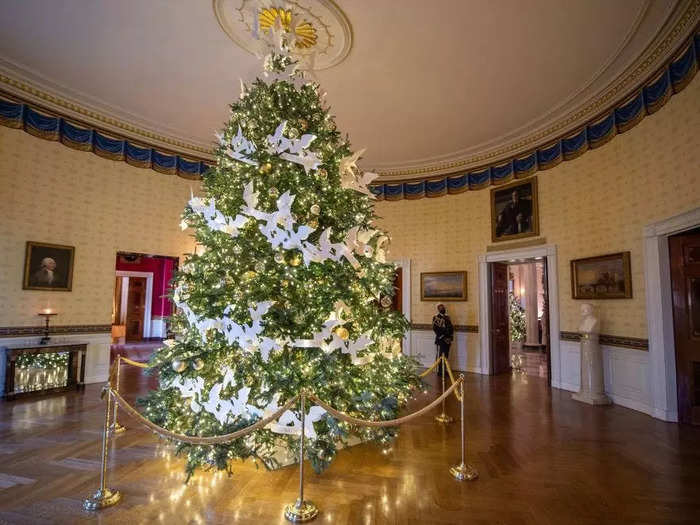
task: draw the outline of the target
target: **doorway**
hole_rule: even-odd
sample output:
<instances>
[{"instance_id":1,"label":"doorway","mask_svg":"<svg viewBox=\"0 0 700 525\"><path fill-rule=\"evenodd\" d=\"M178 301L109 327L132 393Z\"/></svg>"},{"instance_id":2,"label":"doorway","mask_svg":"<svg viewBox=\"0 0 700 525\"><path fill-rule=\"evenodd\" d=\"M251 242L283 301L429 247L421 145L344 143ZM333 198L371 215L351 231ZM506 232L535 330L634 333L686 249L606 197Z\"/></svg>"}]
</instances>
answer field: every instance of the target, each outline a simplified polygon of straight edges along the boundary
<instances>
[{"instance_id":1,"label":"doorway","mask_svg":"<svg viewBox=\"0 0 700 525\"><path fill-rule=\"evenodd\" d=\"M700 228L668 237L671 273L671 285L673 296L673 317L676 360L676 378L678 405L678 418L681 423L700 425Z\"/></svg>"},{"instance_id":2,"label":"doorway","mask_svg":"<svg viewBox=\"0 0 700 525\"><path fill-rule=\"evenodd\" d=\"M506 262L490 262L491 288L491 343L490 347L492 367L491 373L495 375L512 371L528 375L548 378L550 364L548 338L549 331L547 291L546 260L542 257Z\"/></svg>"},{"instance_id":3,"label":"doorway","mask_svg":"<svg viewBox=\"0 0 700 525\"><path fill-rule=\"evenodd\" d=\"M531 369L540 375L540 367L546 357L546 369L541 369L550 385L556 387L562 387L559 321L557 256L556 246L542 244L509 250L490 252L478 257L479 277L479 323L480 363L481 373L492 375L509 371L511 367L510 335L509 330L510 325L508 311L509 289L514 290L517 285L511 277L508 269L509 265L538 261L543 265L541 273L542 290L541 311L535 314L543 329L536 328L538 339L534 348L540 353L532 353L541 360ZM525 356L522 361L526 364Z\"/></svg>"},{"instance_id":4,"label":"doorway","mask_svg":"<svg viewBox=\"0 0 700 525\"><path fill-rule=\"evenodd\" d=\"M178 266L179 258L164 256L119 252L116 258L115 282L112 321L112 334L115 343L136 342L149 339L162 339L168 336L167 320L172 313L173 307L168 296L170 281Z\"/></svg>"},{"instance_id":5,"label":"doorway","mask_svg":"<svg viewBox=\"0 0 700 525\"><path fill-rule=\"evenodd\" d=\"M122 271L117 270L116 274L113 315L113 326L119 326L118 333L126 342L139 341L151 337L151 311L153 288L153 273L149 272Z\"/></svg>"}]
</instances>

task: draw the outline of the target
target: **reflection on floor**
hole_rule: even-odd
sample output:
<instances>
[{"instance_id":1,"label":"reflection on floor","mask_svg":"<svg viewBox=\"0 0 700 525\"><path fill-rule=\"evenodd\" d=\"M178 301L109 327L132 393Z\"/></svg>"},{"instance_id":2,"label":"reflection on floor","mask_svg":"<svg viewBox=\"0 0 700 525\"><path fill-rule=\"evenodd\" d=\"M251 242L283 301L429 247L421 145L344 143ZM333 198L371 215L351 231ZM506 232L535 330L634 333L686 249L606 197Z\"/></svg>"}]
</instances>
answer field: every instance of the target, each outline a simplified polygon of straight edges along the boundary
<instances>
[{"instance_id":1,"label":"reflection on floor","mask_svg":"<svg viewBox=\"0 0 700 525\"><path fill-rule=\"evenodd\" d=\"M572 401L568 392L548 388L544 379L524 375L491 377L468 374L465 386L469 461L481 472L478 481L458 483L449 476L447 468L459 458L459 424L437 425L430 414L405 424L391 452L385 455L374 445L360 445L340 452L329 470L318 476L308 467L305 493L322 511L316 523L511 524L696 523L700 512L700 428L665 423L621 407L594 407ZM0 402L0 523L41 525L95 522L96 517L81 510L83 497L98 487L100 442L104 404L99 397L100 385L89 385L84 393L72 392L45 398ZM99 514L100 524L122 523L284 523L283 506L296 499L298 487L298 469L295 465L269 473L250 462L234 464L234 477L199 472L187 486L183 484L183 461L173 456L171 447L123 416L127 431L117 437L111 451L109 486L122 490L123 502ZM139 370L125 367L122 384L131 401L156 385L155 378L144 378ZM413 408L424 405L436 392L418 394ZM447 410L456 418L460 412L452 397Z\"/></svg>"},{"instance_id":2,"label":"reflection on floor","mask_svg":"<svg viewBox=\"0 0 700 525\"><path fill-rule=\"evenodd\" d=\"M163 346L162 340L158 340L154 341L148 341L121 343L115 343L110 346L110 361L113 361L117 355L120 355L136 361L148 362L155 350Z\"/></svg>"},{"instance_id":3,"label":"reflection on floor","mask_svg":"<svg viewBox=\"0 0 700 525\"><path fill-rule=\"evenodd\" d=\"M548 377L547 356L544 352L533 352L525 351L523 354L523 359L522 368L525 374L532 376L546 378Z\"/></svg>"}]
</instances>

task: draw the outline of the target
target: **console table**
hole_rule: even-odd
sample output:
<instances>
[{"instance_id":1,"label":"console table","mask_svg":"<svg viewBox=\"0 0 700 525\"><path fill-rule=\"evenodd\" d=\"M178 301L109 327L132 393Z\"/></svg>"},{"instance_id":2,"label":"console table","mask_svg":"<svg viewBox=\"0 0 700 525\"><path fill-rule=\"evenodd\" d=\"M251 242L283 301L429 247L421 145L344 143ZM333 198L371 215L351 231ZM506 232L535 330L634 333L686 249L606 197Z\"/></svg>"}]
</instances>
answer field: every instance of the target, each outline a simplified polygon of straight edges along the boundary
<instances>
[{"instance_id":1,"label":"console table","mask_svg":"<svg viewBox=\"0 0 700 525\"><path fill-rule=\"evenodd\" d=\"M3 394L6 400L11 400L18 396L64 391L74 388L80 389L84 387L85 360L87 347L87 343L54 343L43 345L35 344L0 346L0 385L4 385ZM66 385L23 392L16 392L15 381L16 361L20 355L33 355L45 353L68 353L67 378Z\"/></svg>"}]
</instances>

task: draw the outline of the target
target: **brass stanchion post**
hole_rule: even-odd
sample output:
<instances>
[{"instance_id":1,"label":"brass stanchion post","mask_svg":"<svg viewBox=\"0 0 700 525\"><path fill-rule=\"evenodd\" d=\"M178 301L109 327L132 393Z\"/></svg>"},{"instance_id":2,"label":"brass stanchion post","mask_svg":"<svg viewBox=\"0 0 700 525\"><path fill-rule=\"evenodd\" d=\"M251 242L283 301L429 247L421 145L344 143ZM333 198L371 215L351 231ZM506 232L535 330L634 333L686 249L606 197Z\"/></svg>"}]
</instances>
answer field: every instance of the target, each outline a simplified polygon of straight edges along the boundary
<instances>
[{"instance_id":1,"label":"brass stanchion post","mask_svg":"<svg viewBox=\"0 0 700 525\"><path fill-rule=\"evenodd\" d=\"M442 411L440 415L435 416L435 420L441 423L449 423L453 421L452 417L446 414L445 409L445 400L443 397L442 404ZM444 396L445 390L445 359L444 355L440 355L441 365L442 393Z\"/></svg>"},{"instance_id":2,"label":"brass stanchion post","mask_svg":"<svg viewBox=\"0 0 700 525\"><path fill-rule=\"evenodd\" d=\"M469 480L475 480L478 476L478 471L473 467L465 463L466 448L465 431L465 404L464 381L464 377L463 373L460 377L461 384L460 382L461 424L461 463L450 468L450 474L456 479L460 481Z\"/></svg>"},{"instance_id":3,"label":"brass stanchion post","mask_svg":"<svg viewBox=\"0 0 700 525\"><path fill-rule=\"evenodd\" d=\"M103 430L103 436L101 460L100 487L96 492L85 500L83 506L85 510L92 511L99 510L117 504L121 499L121 492L106 487L108 455L110 432L110 417L112 410L112 399L111 386L108 382L107 388L107 406L105 412L105 416Z\"/></svg>"},{"instance_id":4,"label":"brass stanchion post","mask_svg":"<svg viewBox=\"0 0 700 525\"><path fill-rule=\"evenodd\" d=\"M310 501L304 500L303 483L304 485L304 450L305 428L305 402L306 394L303 389L300 394L301 415L300 416L301 422L300 451L299 455L300 471L299 496L295 503L286 505L284 515L287 520L293 522L304 522L313 520L318 514L318 508Z\"/></svg>"},{"instance_id":5,"label":"brass stanchion post","mask_svg":"<svg viewBox=\"0 0 700 525\"><path fill-rule=\"evenodd\" d=\"M113 422L110 427L110 432L116 435L121 433L125 431L126 427L122 426L117 420L118 404L114 402L114 413ZM119 393L120 385L121 357L120 353L117 357L116 372L115 389L117 393Z\"/></svg>"}]
</instances>

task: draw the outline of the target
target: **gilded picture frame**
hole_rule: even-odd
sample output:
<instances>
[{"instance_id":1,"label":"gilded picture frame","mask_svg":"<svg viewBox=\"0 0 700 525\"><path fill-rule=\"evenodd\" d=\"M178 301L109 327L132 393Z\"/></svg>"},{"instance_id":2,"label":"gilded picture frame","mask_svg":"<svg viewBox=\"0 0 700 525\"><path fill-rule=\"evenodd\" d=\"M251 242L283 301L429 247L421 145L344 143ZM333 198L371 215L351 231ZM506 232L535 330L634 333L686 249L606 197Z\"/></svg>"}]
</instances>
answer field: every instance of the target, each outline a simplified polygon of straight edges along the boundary
<instances>
[{"instance_id":1,"label":"gilded picture frame","mask_svg":"<svg viewBox=\"0 0 700 525\"><path fill-rule=\"evenodd\" d=\"M538 198L537 177L531 177L526 179L517 181L506 185L496 187L491 190L491 223L492 243L537 236L539 235L539 221Z\"/></svg>"},{"instance_id":2,"label":"gilded picture frame","mask_svg":"<svg viewBox=\"0 0 700 525\"><path fill-rule=\"evenodd\" d=\"M72 291L72 285L75 247L71 246L61 245L31 241L27 241L26 244L23 283L22 289L27 290L58 291Z\"/></svg>"},{"instance_id":3,"label":"gilded picture frame","mask_svg":"<svg viewBox=\"0 0 700 525\"><path fill-rule=\"evenodd\" d=\"M633 297L631 273L630 251L616 253L572 260L571 265L571 282L573 299L628 299Z\"/></svg>"},{"instance_id":4,"label":"gilded picture frame","mask_svg":"<svg viewBox=\"0 0 700 525\"><path fill-rule=\"evenodd\" d=\"M438 302L447 301L468 301L467 288L467 271L447 271L445 272L425 272L420 274L421 284L421 301L434 301Z\"/></svg>"}]
</instances>

